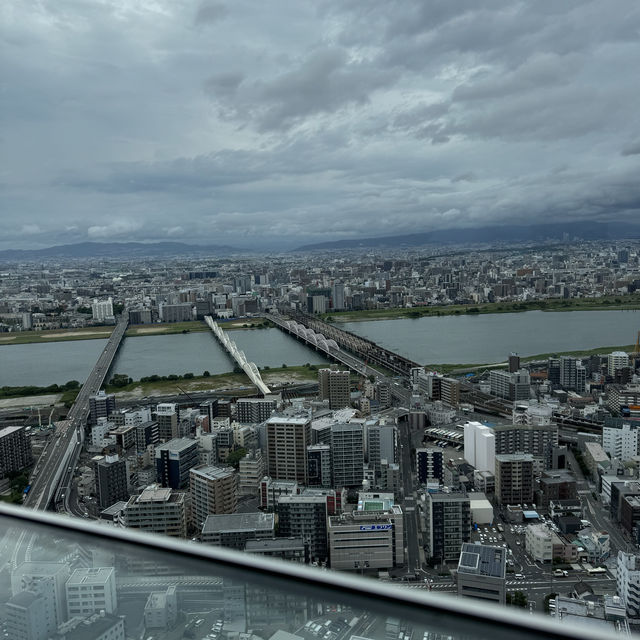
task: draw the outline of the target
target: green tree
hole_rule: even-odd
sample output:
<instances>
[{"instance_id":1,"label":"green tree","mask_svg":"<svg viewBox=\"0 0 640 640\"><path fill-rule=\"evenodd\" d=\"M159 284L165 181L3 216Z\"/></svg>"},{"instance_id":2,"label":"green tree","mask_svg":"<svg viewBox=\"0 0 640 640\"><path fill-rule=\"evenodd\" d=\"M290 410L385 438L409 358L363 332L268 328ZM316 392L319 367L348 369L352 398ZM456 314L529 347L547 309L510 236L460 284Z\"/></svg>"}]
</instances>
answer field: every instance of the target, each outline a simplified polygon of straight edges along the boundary
<instances>
[{"instance_id":1,"label":"green tree","mask_svg":"<svg viewBox=\"0 0 640 640\"><path fill-rule=\"evenodd\" d=\"M238 448L228 454L227 459L227 463L237 469L239 468L239 463L242 458L246 456L247 452L245 448Z\"/></svg>"},{"instance_id":2,"label":"green tree","mask_svg":"<svg viewBox=\"0 0 640 640\"><path fill-rule=\"evenodd\" d=\"M210 377L211 374L210 373L208 370L205 370L202 375L204 376L202 377Z\"/></svg>"}]
</instances>

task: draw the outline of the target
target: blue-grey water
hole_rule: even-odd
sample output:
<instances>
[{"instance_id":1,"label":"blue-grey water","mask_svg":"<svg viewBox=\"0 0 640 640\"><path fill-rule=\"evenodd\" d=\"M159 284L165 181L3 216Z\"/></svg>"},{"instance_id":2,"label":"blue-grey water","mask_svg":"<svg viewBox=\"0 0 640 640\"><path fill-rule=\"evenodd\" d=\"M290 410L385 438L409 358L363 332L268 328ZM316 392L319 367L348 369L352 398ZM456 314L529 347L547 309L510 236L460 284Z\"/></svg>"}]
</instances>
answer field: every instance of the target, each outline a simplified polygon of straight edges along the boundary
<instances>
[{"instance_id":1,"label":"blue-grey water","mask_svg":"<svg viewBox=\"0 0 640 640\"><path fill-rule=\"evenodd\" d=\"M524 356L561 351L589 349L598 347L633 344L640 327L640 311L590 311L556 312L532 311L521 313L469 315L386 320L345 323L338 326L374 341L385 347L421 364L493 363L505 361L511 351Z\"/></svg>"},{"instance_id":2,"label":"blue-grey water","mask_svg":"<svg viewBox=\"0 0 640 640\"><path fill-rule=\"evenodd\" d=\"M549 312L533 311L524 313L469 316L454 316L345 323L343 327L423 364L502 362L512 350L523 356L612 345L632 344L640 327L640 311L603 311ZM154 374L162 375L192 373L199 376L206 370L213 374L231 371L234 365L210 332L194 332L185 334L140 336L125 339L113 367L113 373L124 373L135 379ZM0 346L0 386L36 385L41 386L75 380L83 381L95 362L106 340L89 340ZM325 363L320 355L277 329L239 330L229 333L241 350L260 367Z\"/></svg>"},{"instance_id":3,"label":"blue-grey water","mask_svg":"<svg viewBox=\"0 0 640 640\"><path fill-rule=\"evenodd\" d=\"M162 375L193 373L200 376L207 369L212 375L232 371L234 363L219 344L211 332L192 332L184 334L154 335L125 338L114 362L112 373L126 374L135 379L155 374ZM0 386L15 386L28 385L45 386L70 380L84 381L105 345L106 339L42 343L0 346ZM257 330L240 330L229 332L231 337L250 360L254 361L258 367L278 367L282 365L322 364L327 361L319 354L278 329L272 328Z\"/></svg>"}]
</instances>

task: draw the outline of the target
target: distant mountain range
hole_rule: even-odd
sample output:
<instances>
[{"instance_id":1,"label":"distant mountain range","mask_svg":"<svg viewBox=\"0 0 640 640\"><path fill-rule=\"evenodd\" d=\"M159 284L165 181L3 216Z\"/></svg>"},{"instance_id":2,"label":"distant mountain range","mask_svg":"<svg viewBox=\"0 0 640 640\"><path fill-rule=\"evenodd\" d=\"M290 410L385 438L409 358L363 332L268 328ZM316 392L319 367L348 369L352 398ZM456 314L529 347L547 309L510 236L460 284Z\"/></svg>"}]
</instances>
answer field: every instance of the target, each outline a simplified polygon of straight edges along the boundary
<instances>
[{"instance_id":1,"label":"distant mountain range","mask_svg":"<svg viewBox=\"0 0 640 640\"><path fill-rule=\"evenodd\" d=\"M293 250L297 252L338 249L416 247L432 244L474 244L512 242L537 242L578 238L585 240L610 240L626 238L640 238L640 225L624 223L599 223L585 221L550 225L530 225L526 226L510 225L492 226L473 228L448 229L403 235L352 239L303 245Z\"/></svg>"},{"instance_id":2,"label":"distant mountain range","mask_svg":"<svg viewBox=\"0 0 640 640\"><path fill-rule=\"evenodd\" d=\"M192 245L176 242L141 243L137 242L115 242L107 243L85 242L76 244L60 245L42 249L30 250L8 250L0 251L0 261L25 261L56 258L124 258L172 256L183 255L203 255L218 256L239 252L240 250L226 245L218 246L212 246Z\"/></svg>"}]
</instances>

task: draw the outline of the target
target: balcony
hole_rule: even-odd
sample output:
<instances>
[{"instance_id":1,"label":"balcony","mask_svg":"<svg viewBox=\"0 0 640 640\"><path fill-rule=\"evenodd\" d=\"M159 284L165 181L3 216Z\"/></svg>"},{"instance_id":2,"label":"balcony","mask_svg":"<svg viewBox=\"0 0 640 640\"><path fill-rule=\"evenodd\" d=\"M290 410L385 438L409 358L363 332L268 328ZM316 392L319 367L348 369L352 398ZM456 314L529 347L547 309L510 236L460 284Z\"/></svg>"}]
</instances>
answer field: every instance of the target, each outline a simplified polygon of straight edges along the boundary
<instances>
[{"instance_id":1,"label":"balcony","mask_svg":"<svg viewBox=\"0 0 640 640\"><path fill-rule=\"evenodd\" d=\"M251 631L253 640L350 640L354 637L376 640L399 640L401 632L414 640L469 639L484 640L562 638L605 640L608 636L602 629L561 624L549 617L478 602L470 598L458 598L337 573L168 538L0 504L0 531L4 578L0 583L2 602L12 601L12 606L3 608L2 625L11 640L30 637L19 628L38 618L39 629L47 627L50 633L61 626L74 638L97 638L95 630L109 624L124 626L127 638L184 638L226 640ZM70 631L65 590L66 582L73 573L74 577L103 575L107 592L112 580L115 593L110 605ZM54 578L29 582L29 576L48 572ZM20 575L29 592L21 597ZM54 607L38 606L38 601L57 603ZM15 592L11 593L9 576L13 577Z\"/></svg>"}]
</instances>

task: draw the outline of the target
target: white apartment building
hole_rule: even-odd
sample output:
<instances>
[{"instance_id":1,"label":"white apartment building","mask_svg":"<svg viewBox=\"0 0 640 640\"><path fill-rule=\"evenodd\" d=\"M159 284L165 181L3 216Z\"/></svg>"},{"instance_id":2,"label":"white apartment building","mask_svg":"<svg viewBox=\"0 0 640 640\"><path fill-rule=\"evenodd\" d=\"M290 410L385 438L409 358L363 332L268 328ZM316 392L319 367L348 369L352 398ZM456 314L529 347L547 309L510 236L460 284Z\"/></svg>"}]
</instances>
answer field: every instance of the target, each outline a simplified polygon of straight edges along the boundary
<instances>
[{"instance_id":1,"label":"white apartment building","mask_svg":"<svg viewBox=\"0 0 640 640\"><path fill-rule=\"evenodd\" d=\"M261 449L251 450L239 463L239 486L238 490L240 495L250 495L257 496L259 492L260 483L265 474L266 465L262 453Z\"/></svg>"},{"instance_id":2,"label":"white apartment building","mask_svg":"<svg viewBox=\"0 0 640 640\"><path fill-rule=\"evenodd\" d=\"M493 473L495 468L495 435L492 429L478 422L467 422L464 426L464 456L465 460L479 471L489 471Z\"/></svg>"},{"instance_id":3,"label":"white apartment building","mask_svg":"<svg viewBox=\"0 0 640 640\"><path fill-rule=\"evenodd\" d=\"M618 426L610 426L604 425L602 433L602 449L612 458L617 458L621 460L627 460L638 454L638 432L637 427L628 423L624 423Z\"/></svg>"},{"instance_id":4,"label":"white apartment building","mask_svg":"<svg viewBox=\"0 0 640 640\"><path fill-rule=\"evenodd\" d=\"M104 322L108 320L112 320L114 316L112 298L110 297L106 300L99 301L98 299L94 299L91 307L93 320L100 322Z\"/></svg>"},{"instance_id":5,"label":"white apartment building","mask_svg":"<svg viewBox=\"0 0 640 640\"><path fill-rule=\"evenodd\" d=\"M185 503L185 494L176 492L169 488L162 488L156 484L151 484L138 496L132 496L127 502L120 515L120 524L125 527L145 530L174 537L186 537L187 529L187 511Z\"/></svg>"},{"instance_id":6,"label":"white apartment building","mask_svg":"<svg viewBox=\"0 0 640 640\"><path fill-rule=\"evenodd\" d=\"M629 365L629 358L626 352L618 351L608 354L607 359L607 375L614 377L617 369L620 369Z\"/></svg>"},{"instance_id":7,"label":"white apartment building","mask_svg":"<svg viewBox=\"0 0 640 640\"><path fill-rule=\"evenodd\" d=\"M539 562L551 562L553 559L553 545L552 532L544 525L530 525L526 527L525 536L525 547L526 551L533 560Z\"/></svg>"},{"instance_id":8,"label":"white apartment building","mask_svg":"<svg viewBox=\"0 0 640 640\"><path fill-rule=\"evenodd\" d=\"M79 616L86 617L103 610L107 613L114 613L117 607L115 571L113 567L103 567L101 568L88 568L76 569L69 578L66 584L67 612L68 618Z\"/></svg>"},{"instance_id":9,"label":"white apartment building","mask_svg":"<svg viewBox=\"0 0 640 640\"><path fill-rule=\"evenodd\" d=\"M626 606L627 615L630 617L636 617L640 616L640 557L619 550L617 558L617 569L616 573L617 591L617 595L622 598Z\"/></svg>"}]
</instances>

